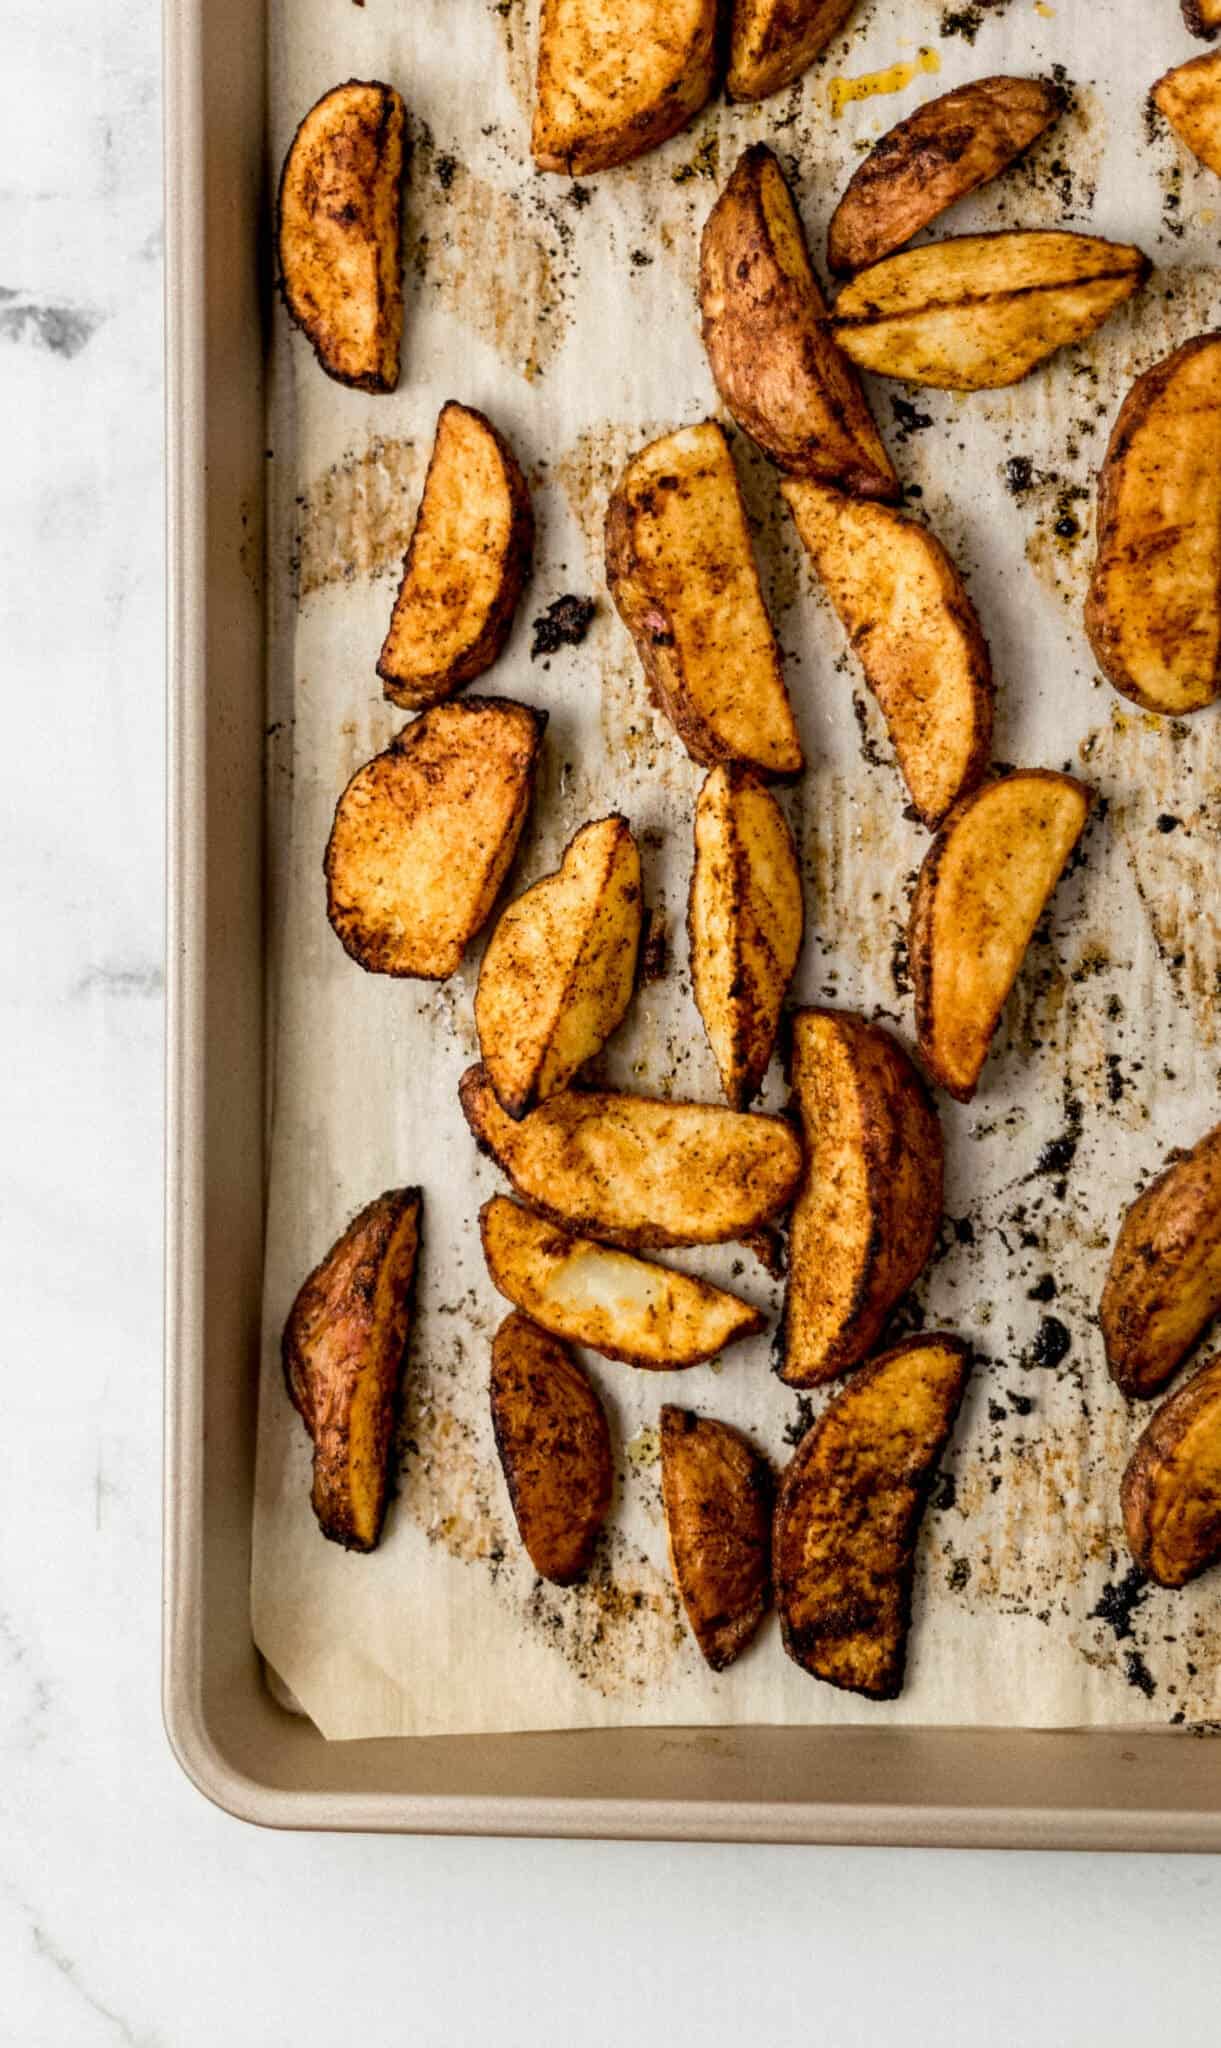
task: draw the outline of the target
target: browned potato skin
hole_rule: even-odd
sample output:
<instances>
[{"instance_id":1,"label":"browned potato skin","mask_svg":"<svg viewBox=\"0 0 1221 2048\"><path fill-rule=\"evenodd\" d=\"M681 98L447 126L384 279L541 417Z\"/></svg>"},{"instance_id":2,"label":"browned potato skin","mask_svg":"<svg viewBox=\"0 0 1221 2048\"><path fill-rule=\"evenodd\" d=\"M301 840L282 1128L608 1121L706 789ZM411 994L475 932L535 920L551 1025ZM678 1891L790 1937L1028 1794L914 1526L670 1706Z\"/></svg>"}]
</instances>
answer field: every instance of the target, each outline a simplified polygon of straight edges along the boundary
<instances>
[{"instance_id":1,"label":"browned potato skin","mask_svg":"<svg viewBox=\"0 0 1221 2048\"><path fill-rule=\"evenodd\" d=\"M801 1442L781 1481L773 1527L773 1577L785 1651L804 1669L834 1686L878 1700L897 1698L902 1686L909 1629L916 1538L941 1454L952 1431L970 1368L970 1348L958 1338L937 1333L915 1336L865 1365L836 1397Z\"/></svg>"},{"instance_id":2,"label":"browned potato skin","mask_svg":"<svg viewBox=\"0 0 1221 2048\"><path fill-rule=\"evenodd\" d=\"M543 0L531 145L536 168L580 178L629 161L654 148L685 127L708 99L714 82L718 34L718 0L635 0L636 33L620 37L623 54L616 60L613 39L591 37L591 24L599 15L633 28L625 0ZM582 86L582 120L566 127L561 114L570 95L569 80ZM642 68L633 89L624 72L635 51L652 67L652 77Z\"/></svg>"},{"instance_id":3,"label":"browned potato skin","mask_svg":"<svg viewBox=\"0 0 1221 2048\"><path fill-rule=\"evenodd\" d=\"M1126 1211L1114 1247L1098 1311L1109 1369L1117 1385L1129 1396L1149 1399L1168 1381L1221 1307L1221 1123L1189 1150L1177 1156Z\"/></svg>"},{"instance_id":4,"label":"browned potato skin","mask_svg":"<svg viewBox=\"0 0 1221 2048\"><path fill-rule=\"evenodd\" d=\"M349 1549L366 1552L377 1546L384 1518L389 1464L399 1383L410 1323L411 1291L418 1251L421 1193L416 1187L387 1192L365 1207L304 1282L282 1333L282 1359L288 1391L314 1442L312 1504L323 1535ZM371 1401L368 1430L353 1428L361 1397Z\"/></svg>"},{"instance_id":5,"label":"browned potato skin","mask_svg":"<svg viewBox=\"0 0 1221 2048\"><path fill-rule=\"evenodd\" d=\"M1221 30L1221 0L1182 0L1182 11L1186 26L1195 35L1206 40L1214 40Z\"/></svg>"},{"instance_id":6,"label":"browned potato skin","mask_svg":"<svg viewBox=\"0 0 1221 2048\"><path fill-rule=\"evenodd\" d=\"M883 1028L847 1011L803 1010L795 1014L793 1030L793 1100L806 1136L806 1173L790 1223L789 1273L780 1343L780 1378L794 1386L820 1386L854 1369L871 1351L896 1305L920 1275L935 1245L943 1212L943 1139L938 1115L921 1078L901 1045ZM851 1218L827 1207L831 1188L847 1189L851 1166L836 1149L847 1141L844 1133L820 1130L816 1115L817 1052L829 1038L849 1067L859 1112L859 1130L851 1135L859 1150L863 1213L859 1216L862 1253L850 1298L835 1305L835 1320L828 1321L834 1262L831 1223L846 1224Z\"/></svg>"},{"instance_id":7,"label":"browned potato skin","mask_svg":"<svg viewBox=\"0 0 1221 2048\"><path fill-rule=\"evenodd\" d=\"M833 273L847 277L901 247L963 197L1005 170L1059 117L1065 102L1064 90L1047 80L995 75L970 82L925 104L883 136L856 170L835 211L828 230L828 265Z\"/></svg>"},{"instance_id":8,"label":"browned potato skin","mask_svg":"<svg viewBox=\"0 0 1221 2048\"><path fill-rule=\"evenodd\" d=\"M406 709L422 709L447 697L486 671L497 659L507 639L530 566L535 532L528 484L508 442L482 412L450 400L442 407L416 522L407 551L395 610L377 666L385 696ZM494 582L490 595L482 603L472 591L469 580L451 565L441 587L425 593L429 602L441 608L448 622L465 612L464 644L458 651L428 661L426 621L423 625L425 645L413 644L410 673L406 672L399 641L411 618L418 615L421 570L422 537L430 515L430 493L439 486L438 464L460 457L458 434L462 431L480 433L494 449L509 507L507 527L492 570ZM453 424L453 440L445 430Z\"/></svg>"},{"instance_id":9,"label":"browned potato skin","mask_svg":"<svg viewBox=\"0 0 1221 2048\"><path fill-rule=\"evenodd\" d=\"M397 386L402 319L401 252L401 195L404 157L405 106L397 90L382 83L352 80L331 90L303 117L282 167L277 204L280 288L288 313L309 339L320 365L335 381L373 393L391 393ZM378 360L364 370L344 366L345 342L327 302L334 295L335 281L324 268L320 275L300 275L288 252L293 226L293 182L303 173L302 201L308 219L337 230L355 217L366 240L375 247L384 231L376 219L380 182L389 174L395 188L389 233L393 242L378 264L378 302L374 323ZM327 136L326 121L339 113L345 98L353 103L352 117ZM365 103L356 112L355 95L366 95Z\"/></svg>"},{"instance_id":10,"label":"browned potato skin","mask_svg":"<svg viewBox=\"0 0 1221 2048\"><path fill-rule=\"evenodd\" d=\"M1215 1357L1156 1411L1140 1439L1121 1483L1121 1504L1128 1542L1135 1562L1163 1587L1180 1588L1221 1558L1221 1357Z\"/></svg>"},{"instance_id":11,"label":"browned potato skin","mask_svg":"<svg viewBox=\"0 0 1221 2048\"><path fill-rule=\"evenodd\" d=\"M1158 80L1152 90L1152 99L1178 138L1203 166L1221 177L1221 53L1207 52L1171 69Z\"/></svg>"},{"instance_id":12,"label":"browned potato skin","mask_svg":"<svg viewBox=\"0 0 1221 2048\"><path fill-rule=\"evenodd\" d=\"M586 1572L612 1499L612 1461L609 1429L599 1396L566 1345L515 1311L502 1323L493 1340L490 1397L494 1435L522 1542L539 1576L559 1585L570 1585Z\"/></svg>"},{"instance_id":13,"label":"browned potato skin","mask_svg":"<svg viewBox=\"0 0 1221 2048\"><path fill-rule=\"evenodd\" d=\"M857 0L734 0L729 69L725 86L730 100L759 101L781 90L801 75L846 21Z\"/></svg>"},{"instance_id":14,"label":"browned potato skin","mask_svg":"<svg viewBox=\"0 0 1221 2048\"><path fill-rule=\"evenodd\" d=\"M737 1658L753 1638L771 1602L770 1545L774 1482L769 1462L735 1427L668 1403L660 1410L661 1485L672 1573L698 1647L712 1671L721 1671Z\"/></svg>"},{"instance_id":15,"label":"browned potato skin","mask_svg":"<svg viewBox=\"0 0 1221 2048\"><path fill-rule=\"evenodd\" d=\"M897 499L901 488L854 369L829 337L827 308L809 258L802 226L773 152L758 143L745 151L706 221L701 239L700 292L703 338L717 388L738 425L786 472L840 484L848 492L872 498ZM791 215L792 237L778 239L764 189L783 219Z\"/></svg>"}]
</instances>

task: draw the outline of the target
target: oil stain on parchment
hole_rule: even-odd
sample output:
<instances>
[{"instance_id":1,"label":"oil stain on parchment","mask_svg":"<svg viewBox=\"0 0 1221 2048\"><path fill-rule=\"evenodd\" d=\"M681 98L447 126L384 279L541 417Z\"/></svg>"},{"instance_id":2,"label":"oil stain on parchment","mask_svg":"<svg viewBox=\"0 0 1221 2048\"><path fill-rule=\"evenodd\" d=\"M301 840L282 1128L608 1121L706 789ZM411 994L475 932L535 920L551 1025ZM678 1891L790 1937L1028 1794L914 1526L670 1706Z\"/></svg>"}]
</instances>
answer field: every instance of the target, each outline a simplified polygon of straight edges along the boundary
<instances>
[{"instance_id":1,"label":"oil stain on parchment","mask_svg":"<svg viewBox=\"0 0 1221 2048\"><path fill-rule=\"evenodd\" d=\"M297 600L302 603L328 586L398 574L409 542L428 457L427 449L410 440L372 436L363 450L346 457L323 472L299 497L292 563Z\"/></svg>"}]
</instances>

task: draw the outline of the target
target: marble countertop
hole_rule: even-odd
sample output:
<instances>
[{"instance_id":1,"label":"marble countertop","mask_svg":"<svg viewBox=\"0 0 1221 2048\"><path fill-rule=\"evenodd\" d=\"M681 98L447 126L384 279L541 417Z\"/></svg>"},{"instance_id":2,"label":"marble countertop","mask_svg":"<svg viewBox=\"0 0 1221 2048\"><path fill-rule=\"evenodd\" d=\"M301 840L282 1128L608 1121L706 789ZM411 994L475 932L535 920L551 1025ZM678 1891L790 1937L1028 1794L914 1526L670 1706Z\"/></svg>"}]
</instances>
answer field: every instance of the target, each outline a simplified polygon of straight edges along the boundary
<instances>
[{"instance_id":1,"label":"marble countertop","mask_svg":"<svg viewBox=\"0 0 1221 2048\"><path fill-rule=\"evenodd\" d=\"M1221 1859L1085 1858L317 1838L262 1835L212 1810L181 1776L163 1737L159 1706L163 793L161 232L158 9L154 0L0 0L0 380L6 456L0 468L0 671L5 676L2 1122L8 1432L0 1525L0 2048L262 2048L374 2034L420 2044L727 2041L734 2038L861 2043L1083 2044L1155 2027L1185 2048L1215 2040Z\"/></svg>"}]
</instances>

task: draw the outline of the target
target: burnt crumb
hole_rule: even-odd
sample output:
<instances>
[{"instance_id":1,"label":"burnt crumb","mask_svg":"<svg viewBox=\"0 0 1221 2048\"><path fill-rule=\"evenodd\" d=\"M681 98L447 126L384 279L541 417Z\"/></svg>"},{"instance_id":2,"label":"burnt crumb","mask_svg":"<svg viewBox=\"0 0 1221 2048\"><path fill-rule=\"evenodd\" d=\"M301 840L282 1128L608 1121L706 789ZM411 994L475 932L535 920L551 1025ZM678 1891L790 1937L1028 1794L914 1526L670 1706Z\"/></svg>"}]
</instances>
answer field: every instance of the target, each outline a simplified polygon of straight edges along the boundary
<instances>
[{"instance_id":1,"label":"burnt crumb","mask_svg":"<svg viewBox=\"0 0 1221 2048\"><path fill-rule=\"evenodd\" d=\"M588 206L592 198L592 194L589 188L578 182L574 182L571 186L567 195L567 202L577 210L581 210Z\"/></svg>"},{"instance_id":2,"label":"burnt crumb","mask_svg":"<svg viewBox=\"0 0 1221 2048\"><path fill-rule=\"evenodd\" d=\"M1151 1589L1149 1581L1139 1567L1133 1565L1121 1581L1106 1583L1094 1609L1089 1612L1088 1619L1100 1619L1111 1628L1117 1641L1133 1638L1132 1615L1143 1603Z\"/></svg>"},{"instance_id":3,"label":"burnt crumb","mask_svg":"<svg viewBox=\"0 0 1221 2048\"><path fill-rule=\"evenodd\" d=\"M946 1583L949 1590L953 1592L965 1591L971 1576L971 1563L966 1557L954 1559L946 1575Z\"/></svg>"},{"instance_id":4,"label":"burnt crumb","mask_svg":"<svg viewBox=\"0 0 1221 2048\"><path fill-rule=\"evenodd\" d=\"M1004 1405L990 1398L988 1404L988 1420L995 1424L1007 1421L1009 1412Z\"/></svg>"},{"instance_id":5,"label":"burnt crumb","mask_svg":"<svg viewBox=\"0 0 1221 2048\"><path fill-rule=\"evenodd\" d=\"M942 38L962 37L969 45L973 45L984 20L984 15L980 5L976 4L965 7L944 10L941 17L939 31Z\"/></svg>"},{"instance_id":6,"label":"burnt crumb","mask_svg":"<svg viewBox=\"0 0 1221 2048\"><path fill-rule=\"evenodd\" d=\"M930 1500L930 1506L935 1511L944 1511L954 1508L957 1504L957 1489L955 1476L952 1472L942 1471L937 1474Z\"/></svg>"},{"instance_id":7,"label":"burnt crumb","mask_svg":"<svg viewBox=\"0 0 1221 2048\"><path fill-rule=\"evenodd\" d=\"M452 186L459 169L458 160L451 154L446 153L436 157L433 167L435 176L444 190L448 191Z\"/></svg>"},{"instance_id":8,"label":"burnt crumb","mask_svg":"<svg viewBox=\"0 0 1221 2048\"><path fill-rule=\"evenodd\" d=\"M1065 1105L1066 1124L1063 1131L1043 1146L1028 1179L1043 1177L1053 1178L1057 1183L1057 1193L1062 1195L1061 1181L1073 1165L1079 1145L1083 1118L1082 1106L1074 1097L1068 1096Z\"/></svg>"},{"instance_id":9,"label":"burnt crumb","mask_svg":"<svg viewBox=\"0 0 1221 2048\"><path fill-rule=\"evenodd\" d=\"M1107 1054L1106 1059L1106 1089L1108 1100L1113 1104L1121 1101L1128 1085L1127 1081L1122 1072L1120 1056L1116 1054Z\"/></svg>"},{"instance_id":10,"label":"burnt crumb","mask_svg":"<svg viewBox=\"0 0 1221 2048\"><path fill-rule=\"evenodd\" d=\"M635 248L630 253L629 260L633 268L640 269L650 266L654 260L653 254L642 248Z\"/></svg>"},{"instance_id":11,"label":"burnt crumb","mask_svg":"<svg viewBox=\"0 0 1221 2048\"><path fill-rule=\"evenodd\" d=\"M964 1217L952 1219L954 1232L958 1243L969 1246L975 1244L976 1238L973 1222L969 1217Z\"/></svg>"},{"instance_id":12,"label":"burnt crumb","mask_svg":"<svg viewBox=\"0 0 1221 2048\"><path fill-rule=\"evenodd\" d=\"M1152 1699L1156 1691L1156 1683L1141 1653L1137 1649L1125 1653L1125 1676L1129 1685L1138 1690L1148 1699Z\"/></svg>"},{"instance_id":13,"label":"burnt crumb","mask_svg":"<svg viewBox=\"0 0 1221 2048\"><path fill-rule=\"evenodd\" d=\"M1009 457L1005 464L1003 472L1005 487L1015 497L1023 494L1033 487L1035 479L1034 467L1030 457L1023 455Z\"/></svg>"},{"instance_id":14,"label":"burnt crumb","mask_svg":"<svg viewBox=\"0 0 1221 2048\"><path fill-rule=\"evenodd\" d=\"M869 733L868 724L868 711L864 700L859 692L854 692L852 699L853 711L858 727L860 752L867 765L883 768L886 764L885 757Z\"/></svg>"},{"instance_id":15,"label":"burnt crumb","mask_svg":"<svg viewBox=\"0 0 1221 2048\"><path fill-rule=\"evenodd\" d=\"M909 953L907 931L901 925L896 932L892 945L889 966L892 984L897 995L906 996L911 989Z\"/></svg>"},{"instance_id":16,"label":"burnt crumb","mask_svg":"<svg viewBox=\"0 0 1221 2048\"><path fill-rule=\"evenodd\" d=\"M1163 813L1156 820L1156 828L1160 834L1168 835L1181 827L1182 823L1181 819L1171 814Z\"/></svg>"},{"instance_id":17,"label":"burnt crumb","mask_svg":"<svg viewBox=\"0 0 1221 2048\"><path fill-rule=\"evenodd\" d=\"M664 978L667 965L667 942L665 917L655 906L646 911L639 957L639 979L641 983L655 982Z\"/></svg>"},{"instance_id":18,"label":"burnt crumb","mask_svg":"<svg viewBox=\"0 0 1221 2048\"><path fill-rule=\"evenodd\" d=\"M1013 1412L1020 1417L1028 1417L1034 1408L1035 1403L1032 1397L1007 1389L1006 1396Z\"/></svg>"},{"instance_id":19,"label":"burnt crumb","mask_svg":"<svg viewBox=\"0 0 1221 2048\"><path fill-rule=\"evenodd\" d=\"M1034 1368L1055 1369L1071 1350L1072 1339L1069 1330L1059 1318L1047 1315L1041 1321L1024 1363Z\"/></svg>"},{"instance_id":20,"label":"burnt crumb","mask_svg":"<svg viewBox=\"0 0 1221 2048\"><path fill-rule=\"evenodd\" d=\"M673 184L683 184L700 176L716 182L719 168L719 148L717 135L714 130L707 137L688 162L679 166L671 174Z\"/></svg>"},{"instance_id":21,"label":"burnt crumb","mask_svg":"<svg viewBox=\"0 0 1221 2048\"><path fill-rule=\"evenodd\" d=\"M915 404L901 397L892 397L890 401L898 437L905 442L915 434L932 428L934 424L932 416L918 409Z\"/></svg>"},{"instance_id":22,"label":"burnt crumb","mask_svg":"<svg viewBox=\"0 0 1221 2048\"><path fill-rule=\"evenodd\" d=\"M596 611L596 604L592 598L566 594L552 602L532 623L533 637L531 651L531 660L555 653L563 646L577 646L584 640Z\"/></svg>"},{"instance_id":23,"label":"burnt crumb","mask_svg":"<svg viewBox=\"0 0 1221 2048\"><path fill-rule=\"evenodd\" d=\"M1057 1291L1056 1281L1051 1273L1044 1273L1027 1291L1027 1299L1043 1303L1047 1302L1055 1298Z\"/></svg>"},{"instance_id":24,"label":"burnt crumb","mask_svg":"<svg viewBox=\"0 0 1221 2048\"><path fill-rule=\"evenodd\" d=\"M797 1395L797 1414L784 1426L783 1439L787 1445L794 1448L798 1446L814 1424L815 1418L812 1400L808 1396Z\"/></svg>"}]
</instances>

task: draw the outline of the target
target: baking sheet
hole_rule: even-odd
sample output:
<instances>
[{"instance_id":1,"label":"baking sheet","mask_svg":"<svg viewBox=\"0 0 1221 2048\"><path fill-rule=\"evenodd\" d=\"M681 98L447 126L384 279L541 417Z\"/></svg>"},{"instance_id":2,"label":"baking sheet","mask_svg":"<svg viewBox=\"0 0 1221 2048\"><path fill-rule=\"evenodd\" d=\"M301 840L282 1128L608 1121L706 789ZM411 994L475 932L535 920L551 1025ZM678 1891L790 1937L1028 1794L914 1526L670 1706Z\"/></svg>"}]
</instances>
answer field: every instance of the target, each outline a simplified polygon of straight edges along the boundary
<instances>
[{"instance_id":1,"label":"baking sheet","mask_svg":"<svg viewBox=\"0 0 1221 2048\"><path fill-rule=\"evenodd\" d=\"M1215 713L1174 725L1134 713L1094 673L1080 629L1095 465L1126 383L1170 346L1217 321L1215 183L1147 120L1142 85L1193 52L1171 1L1112 0L1102 49L1096 11L1010 0L997 8L866 4L814 73L762 109L710 107L685 134L637 164L576 185L526 168L533 7L511 0L442 0L357 9L302 0L273 9L272 144L278 162L303 109L339 77L384 76L405 92L414 140L407 207L408 317L400 391L376 400L329 384L277 314L268 443L272 506L269 752L273 1018L268 1245L253 1574L254 1636L266 1659L329 1738L600 1726L885 1721L1026 1726L1205 1725L1221 1717L1221 1603L1210 1581L1173 1596L1129 1579L1117 1505L1118 1474L1144 1418L1108 1382L1093 1314L1118 1211L1167 1151L1215 1120L1219 939L1212 899L1221 763ZM626 456L655 433L718 409L698 335L695 282L699 226L742 147L766 137L794 176L814 250L860 148L926 96L975 75L1061 66L1076 86L1073 110L1021 168L959 209L953 228L1070 224L1142 243L1159 267L1138 305L1012 391L963 398L875 382L871 395L902 474L964 569L991 643L999 687L996 758L1084 772L1106 798L1033 946L974 1104L940 1104L947 1141L947 1218L938 1255L895 1327L948 1326L974 1339L980 1360L922 1537L907 1684L899 1702L876 1707L812 1682L783 1657L773 1621L731 1672L709 1674L685 1629L666 1571L654 1434L659 1405L672 1398L745 1426L779 1463L810 1410L771 1374L768 1338L732 1348L718 1365L663 1377L588 1358L611 1418L620 1464L612 1527L587 1585L561 1592L538 1581L518 1547L486 1415L488 1340L505 1309L484 1274L474 1217L499 1176L475 1155L456 1102L457 1076L477 1053L470 1011L480 948L440 989L363 975L329 932L320 865L334 804L348 777L403 724L373 675L440 405L450 396L485 408L508 434L531 478L539 530L535 571L507 650L479 688L547 706L551 716L537 796L510 888L548 871L584 819L622 808L642 841L648 899L667 936L667 974L646 985L601 1065L613 1083L716 1100L715 1073L690 996L683 925L697 770L649 704L635 655L605 595L600 530L607 492ZM795 997L862 1008L912 1036L902 936L908 888L928 840L909 819L883 726L805 569L768 465L738 436L735 443L811 769L785 801L803 853L809 932ZM370 1195L408 1180L426 1189L424 1251L402 1426L400 1482L378 1553L355 1558L322 1541L308 1506L310 1447L279 1377L279 1331L301 1278ZM583 647L532 663L529 621L564 591L593 594L599 613ZM671 1256L774 1309L779 1291L746 1250ZM832 110L831 80L866 78L899 63L908 83Z\"/></svg>"}]
</instances>

